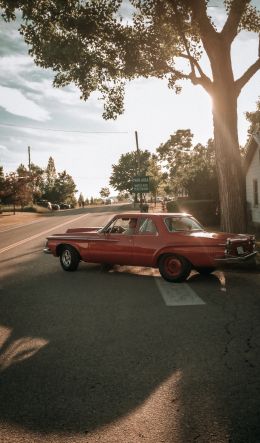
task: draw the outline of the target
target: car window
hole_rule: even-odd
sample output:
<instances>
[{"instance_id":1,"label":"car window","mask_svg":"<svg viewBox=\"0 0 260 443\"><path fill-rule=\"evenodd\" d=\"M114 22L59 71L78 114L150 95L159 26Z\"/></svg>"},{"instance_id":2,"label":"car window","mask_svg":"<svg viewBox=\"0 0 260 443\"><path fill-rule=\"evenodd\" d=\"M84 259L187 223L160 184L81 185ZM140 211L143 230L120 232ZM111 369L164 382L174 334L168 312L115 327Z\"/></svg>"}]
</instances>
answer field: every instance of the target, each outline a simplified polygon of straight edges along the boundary
<instances>
[{"instance_id":1,"label":"car window","mask_svg":"<svg viewBox=\"0 0 260 443\"><path fill-rule=\"evenodd\" d=\"M136 217L130 218L132 217L121 217L123 218L118 218L113 221L106 229L105 232L112 234L126 234L131 235L135 233L135 228L137 224L137 219Z\"/></svg>"},{"instance_id":2,"label":"car window","mask_svg":"<svg viewBox=\"0 0 260 443\"><path fill-rule=\"evenodd\" d=\"M181 231L192 230L203 230L203 227L194 219L190 217L184 216L177 216L173 217L166 217L164 220L166 226L169 232Z\"/></svg>"},{"instance_id":3,"label":"car window","mask_svg":"<svg viewBox=\"0 0 260 443\"><path fill-rule=\"evenodd\" d=\"M157 229L155 224L151 218L148 217L146 218L141 219L138 231L139 234L145 233L146 234L157 234Z\"/></svg>"}]
</instances>

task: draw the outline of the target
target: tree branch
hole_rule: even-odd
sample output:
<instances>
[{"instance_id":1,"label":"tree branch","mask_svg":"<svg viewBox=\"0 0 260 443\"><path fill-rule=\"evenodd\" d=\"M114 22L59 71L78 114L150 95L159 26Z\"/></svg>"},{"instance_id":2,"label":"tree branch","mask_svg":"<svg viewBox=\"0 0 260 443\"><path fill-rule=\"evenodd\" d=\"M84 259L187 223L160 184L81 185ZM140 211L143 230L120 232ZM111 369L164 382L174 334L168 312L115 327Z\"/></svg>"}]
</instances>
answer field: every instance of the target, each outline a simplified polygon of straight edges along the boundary
<instances>
[{"instance_id":1,"label":"tree branch","mask_svg":"<svg viewBox=\"0 0 260 443\"><path fill-rule=\"evenodd\" d=\"M168 64L167 66L168 72L174 74L177 78L190 80L194 85L201 85L210 95L212 91L212 83L210 79L204 74L203 76L199 77L197 77L193 71L189 74L185 74L180 71L176 70L170 66ZM186 59L189 56L185 56Z\"/></svg>"},{"instance_id":2,"label":"tree branch","mask_svg":"<svg viewBox=\"0 0 260 443\"><path fill-rule=\"evenodd\" d=\"M228 18L221 32L221 34L225 40L229 43L233 41L237 34L239 24L242 16L246 8L247 4L249 4L251 0L233 0Z\"/></svg>"},{"instance_id":3,"label":"tree branch","mask_svg":"<svg viewBox=\"0 0 260 443\"><path fill-rule=\"evenodd\" d=\"M175 18L176 24L177 29L183 43L186 51L187 53L187 58L190 62L190 64L191 70L193 75L195 75L195 71L193 61L190 52L189 47L186 36L182 29L180 21L180 16L179 14L177 5L175 1L173 1L175 0L171 1L171 5L174 11Z\"/></svg>"},{"instance_id":4,"label":"tree branch","mask_svg":"<svg viewBox=\"0 0 260 443\"><path fill-rule=\"evenodd\" d=\"M179 57L187 59L192 59L193 64L195 65L201 77L211 83L211 81L209 77L205 74L201 67L199 63L194 57L186 55L187 54L180 54Z\"/></svg>"},{"instance_id":5,"label":"tree branch","mask_svg":"<svg viewBox=\"0 0 260 443\"><path fill-rule=\"evenodd\" d=\"M259 69L260 71L260 58L258 58L258 60L248 68L246 72L238 79L235 82L235 86L237 95L238 97L242 89L245 85L253 76Z\"/></svg>"},{"instance_id":6,"label":"tree branch","mask_svg":"<svg viewBox=\"0 0 260 443\"><path fill-rule=\"evenodd\" d=\"M196 23L199 27L202 41L205 48L205 49L208 47L207 42L213 39L215 40L216 39L216 35L218 34L214 28L207 14L207 2L204 0L197 0L195 1L190 1L190 6L192 13L192 21Z\"/></svg>"}]
</instances>

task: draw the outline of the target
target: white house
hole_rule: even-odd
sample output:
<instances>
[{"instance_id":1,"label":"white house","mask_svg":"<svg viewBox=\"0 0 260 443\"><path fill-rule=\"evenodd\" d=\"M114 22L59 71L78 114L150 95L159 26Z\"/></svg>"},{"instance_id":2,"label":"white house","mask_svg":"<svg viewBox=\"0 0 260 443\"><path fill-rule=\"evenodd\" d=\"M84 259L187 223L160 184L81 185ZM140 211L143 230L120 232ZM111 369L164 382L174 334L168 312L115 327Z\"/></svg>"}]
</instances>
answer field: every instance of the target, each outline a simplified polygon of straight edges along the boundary
<instances>
[{"instance_id":1,"label":"white house","mask_svg":"<svg viewBox=\"0 0 260 443\"><path fill-rule=\"evenodd\" d=\"M260 227L260 130L251 136L246 146L245 159L246 186L246 196L248 208L250 215L252 223Z\"/></svg>"}]
</instances>

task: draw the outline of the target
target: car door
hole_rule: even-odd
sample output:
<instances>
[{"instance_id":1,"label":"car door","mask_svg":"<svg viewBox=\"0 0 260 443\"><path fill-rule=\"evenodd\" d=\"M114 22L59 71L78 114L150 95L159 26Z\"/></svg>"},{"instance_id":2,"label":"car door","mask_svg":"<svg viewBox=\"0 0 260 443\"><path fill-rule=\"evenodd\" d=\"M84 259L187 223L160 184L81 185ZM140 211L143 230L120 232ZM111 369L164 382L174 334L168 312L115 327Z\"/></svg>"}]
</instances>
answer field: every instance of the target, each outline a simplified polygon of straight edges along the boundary
<instances>
[{"instance_id":1,"label":"car door","mask_svg":"<svg viewBox=\"0 0 260 443\"><path fill-rule=\"evenodd\" d=\"M105 231L100 233L96 241L89 243L88 257L94 262L131 265L133 264L133 241L135 234L128 234L126 231L131 217L116 217L113 221L106 229Z\"/></svg>"},{"instance_id":2,"label":"car door","mask_svg":"<svg viewBox=\"0 0 260 443\"><path fill-rule=\"evenodd\" d=\"M140 218L139 225L136 234L133 239L133 264L139 266L152 266L153 262L153 258L157 250L160 248L161 242L157 226L155 221L149 216L144 217Z\"/></svg>"}]
</instances>

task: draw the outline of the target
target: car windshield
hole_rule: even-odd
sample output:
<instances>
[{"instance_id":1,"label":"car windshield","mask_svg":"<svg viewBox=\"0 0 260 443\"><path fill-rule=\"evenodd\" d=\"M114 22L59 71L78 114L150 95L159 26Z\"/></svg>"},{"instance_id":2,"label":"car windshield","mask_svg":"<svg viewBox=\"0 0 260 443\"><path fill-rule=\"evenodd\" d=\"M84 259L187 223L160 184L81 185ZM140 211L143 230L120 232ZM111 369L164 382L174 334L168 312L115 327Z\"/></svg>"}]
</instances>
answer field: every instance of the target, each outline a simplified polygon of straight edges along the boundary
<instances>
[{"instance_id":1,"label":"car windshield","mask_svg":"<svg viewBox=\"0 0 260 443\"><path fill-rule=\"evenodd\" d=\"M171 217L166 217L164 221L167 228L169 232L184 231L204 230L202 226L194 219L192 217L184 216L173 216Z\"/></svg>"}]
</instances>

